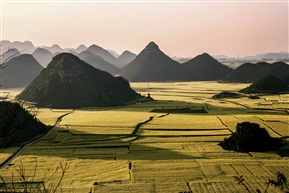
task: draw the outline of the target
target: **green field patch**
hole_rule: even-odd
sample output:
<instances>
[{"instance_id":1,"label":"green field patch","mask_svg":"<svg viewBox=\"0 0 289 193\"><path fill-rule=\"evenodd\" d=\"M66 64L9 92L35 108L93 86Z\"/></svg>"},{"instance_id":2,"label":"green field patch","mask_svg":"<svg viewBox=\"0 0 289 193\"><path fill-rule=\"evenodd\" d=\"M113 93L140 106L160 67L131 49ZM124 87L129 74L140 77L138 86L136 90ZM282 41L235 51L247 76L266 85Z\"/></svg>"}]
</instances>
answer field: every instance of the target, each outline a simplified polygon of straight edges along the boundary
<instances>
[{"instance_id":1,"label":"green field patch","mask_svg":"<svg viewBox=\"0 0 289 193\"><path fill-rule=\"evenodd\" d=\"M149 129L151 130L140 130L137 134L137 135L142 136L213 136L217 135L226 136L231 134L232 133L228 130L208 130L210 129L204 130L188 130L184 131L169 129L163 130L159 129L155 130L153 129Z\"/></svg>"},{"instance_id":2,"label":"green field patch","mask_svg":"<svg viewBox=\"0 0 289 193\"><path fill-rule=\"evenodd\" d=\"M182 108L178 108L176 109L154 109L150 112L163 113L181 113L179 114L186 113L198 113L202 114L203 113L207 113L207 111L203 109L199 109L198 111L198 109Z\"/></svg>"},{"instance_id":3,"label":"green field patch","mask_svg":"<svg viewBox=\"0 0 289 193\"><path fill-rule=\"evenodd\" d=\"M176 143L197 142L218 142L223 141L223 140L225 136L139 136L137 140L132 143L136 143L140 144L153 143Z\"/></svg>"},{"instance_id":4,"label":"green field patch","mask_svg":"<svg viewBox=\"0 0 289 193\"><path fill-rule=\"evenodd\" d=\"M140 128L175 128L173 129L182 128L186 129L190 128L195 129L200 129L204 128L205 129L209 128L214 129L226 128L219 119L215 116L210 116L192 115L188 115L170 114L170 115L160 118L156 118L147 124L144 125Z\"/></svg>"},{"instance_id":5,"label":"green field patch","mask_svg":"<svg viewBox=\"0 0 289 193\"><path fill-rule=\"evenodd\" d=\"M275 152L250 152L250 153L254 158L259 159L281 159L282 157Z\"/></svg>"},{"instance_id":6,"label":"green field patch","mask_svg":"<svg viewBox=\"0 0 289 193\"><path fill-rule=\"evenodd\" d=\"M70 132L73 134L77 134L79 135L84 134L88 134L105 135L128 135L132 133L134 129L135 128L121 127L100 127L88 126L90 127L84 126L69 126L70 130L71 128Z\"/></svg>"},{"instance_id":7,"label":"green field patch","mask_svg":"<svg viewBox=\"0 0 289 193\"><path fill-rule=\"evenodd\" d=\"M288 123L271 121L267 121L263 123L268 126L274 130L274 131L282 136L289 136L289 125Z\"/></svg>"},{"instance_id":8,"label":"green field patch","mask_svg":"<svg viewBox=\"0 0 289 193\"><path fill-rule=\"evenodd\" d=\"M131 144L130 147L129 146L131 152L138 151L144 151L149 150L147 151L162 149L167 149L174 150L183 149L183 146L181 144L173 143L155 143L151 144L142 145L136 144Z\"/></svg>"},{"instance_id":9,"label":"green field patch","mask_svg":"<svg viewBox=\"0 0 289 193\"><path fill-rule=\"evenodd\" d=\"M134 151L130 153L126 154L119 154L116 156L117 160L172 160L177 159L175 160L184 159L193 159L194 157L190 155L186 155L181 153L178 151L167 150L163 149L159 150L154 150L156 149L152 147L151 150L147 150L143 151L142 150L138 151ZM195 159L201 157L201 154L196 153Z\"/></svg>"},{"instance_id":10,"label":"green field patch","mask_svg":"<svg viewBox=\"0 0 289 193\"><path fill-rule=\"evenodd\" d=\"M98 154L102 155L109 154L124 154L129 153L129 151L127 147L118 147L120 148L113 147L110 147L106 148L76 148L75 152L74 150L74 155L91 155Z\"/></svg>"},{"instance_id":11,"label":"green field patch","mask_svg":"<svg viewBox=\"0 0 289 193\"><path fill-rule=\"evenodd\" d=\"M189 150L195 152L224 152L224 150L217 144L219 143L207 142L193 142L195 143L186 144L186 143L181 145L185 148L183 149Z\"/></svg>"}]
</instances>

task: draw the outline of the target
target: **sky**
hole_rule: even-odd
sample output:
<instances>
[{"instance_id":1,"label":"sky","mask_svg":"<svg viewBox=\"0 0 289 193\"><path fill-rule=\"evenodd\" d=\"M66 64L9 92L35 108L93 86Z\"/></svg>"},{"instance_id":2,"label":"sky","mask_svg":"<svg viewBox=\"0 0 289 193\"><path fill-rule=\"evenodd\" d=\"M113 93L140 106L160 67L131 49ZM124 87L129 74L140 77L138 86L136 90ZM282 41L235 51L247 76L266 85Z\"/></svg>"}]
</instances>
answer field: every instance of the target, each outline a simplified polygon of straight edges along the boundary
<instances>
[{"instance_id":1,"label":"sky","mask_svg":"<svg viewBox=\"0 0 289 193\"><path fill-rule=\"evenodd\" d=\"M88 46L95 44L107 49L115 50L120 54L126 49L138 54L149 42L154 41L164 53L170 56L191 57L206 52L212 55L225 54L229 56L245 56L271 52L288 52L288 0L278 1L236 1L232 0L220 1L155 1L151 0L125 1L118 0L114 1L99 1L87 0L79 1L73 0L51 1L43 0L1 0L1 40L20 41L30 40L35 46L58 44L63 48L75 48L82 44Z\"/></svg>"}]
</instances>

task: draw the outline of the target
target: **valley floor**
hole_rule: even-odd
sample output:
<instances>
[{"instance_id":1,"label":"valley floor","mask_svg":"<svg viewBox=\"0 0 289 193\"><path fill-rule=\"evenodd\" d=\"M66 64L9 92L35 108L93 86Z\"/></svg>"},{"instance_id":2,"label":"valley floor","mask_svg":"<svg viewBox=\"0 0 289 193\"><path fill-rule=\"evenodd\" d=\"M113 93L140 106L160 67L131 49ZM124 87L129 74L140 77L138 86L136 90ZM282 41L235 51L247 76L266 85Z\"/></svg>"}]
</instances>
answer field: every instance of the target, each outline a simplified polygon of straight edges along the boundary
<instances>
[{"instance_id":1,"label":"valley floor","mask_svg":"<svg viewBox=\"0 0 289 193\"><path fill-rule=\"evenodd\" d=\"M114 108L50 109L39 109L38 119L47 124L54 125L57 118L65 114L71 113L64 117L58 127L54 127L51 133L42 140L30 146L6 168L0 171L1 176L5 179L10 180L12 171L16 176L16 168L23 164L27 176L33 176L36 167L35 181L40 181L45 177L54 176L48 181L55 185L60 176L59 163L68 164L69 168L60 186L59 191L68 192L125 192L149 192L201 192L246 192L246 188L236 182L234 176L244 176L245 184L252 193L258 188L264 193L268 179L275 179L277 172L281 172L289 179L289 150L288 139L286 145L276 152L259 152L240 153L224 150L217 144L235 131L237 123L246 121L258 123L262 127L266 129L272 137L284 137L289 136L289 123L288 119L289 101L289 95L272 95L260 96L260 99L250 99L246 97L235 99L224 99L216 100L211 97L222 91L237 91L249 85L245 84L224 84L213 82L175 82L173 83L131 83L132 88L143 95L150 94L155 101ZM18 147L1 150L0 162L4 161L16 151ZM270 186L267 192L282 192L278 189Z\"/></svg>"}]
</instances>

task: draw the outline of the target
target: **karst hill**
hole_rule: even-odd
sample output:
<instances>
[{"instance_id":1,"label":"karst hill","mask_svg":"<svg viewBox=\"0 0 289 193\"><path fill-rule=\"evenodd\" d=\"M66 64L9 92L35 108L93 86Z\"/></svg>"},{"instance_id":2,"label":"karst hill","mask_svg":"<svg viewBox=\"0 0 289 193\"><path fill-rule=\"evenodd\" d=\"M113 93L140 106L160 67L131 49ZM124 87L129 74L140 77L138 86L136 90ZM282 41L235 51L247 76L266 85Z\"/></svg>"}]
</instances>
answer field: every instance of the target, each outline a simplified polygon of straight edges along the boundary
<instances>
[{"instance_id":1,"label":"karst hill","mask_svg":"<svg viewBox=\"0 0 289 193\"><path fill-rule=\"evenodd\" d=\"M22 87L27 85L32 82L35 77L37 77L43 68L32 55L28 54L21 54L21 55L13 57L7 62L3 65L4 67L2 70L1 80L1 84L2 88Z\"/></svg>"},{"instance_id":2,"label":"karst hill","mask_svg":"<svg viewBox=\"0 0 289 193\"><path fill-rule=\"evenodd\" d=\"M121 69L120 74L124 77L130 81L166 81L174 79L174 74L176 71L179 64L163 53L159 48L154 42L150 42L141 52L134 60Z\"/></svg>"},{"instance_id":3,"label":"karst hill","mask_svg":"<svg viewBox=\"0 0 289 193\"><path fill-rule=\"evenodd\" d=\"M159 48L154 42L150 42L140 54L131 62L121 69L120 74L130 81L159 81L157 82L166 81L204 81L219 80L223 78L232 71L232 69L220 63L208 54L206 53L199 55L187 62L181 64L173 60L168 56L162 52Z\"/></svg>"},{"instance_id":4,"label":"karst hill","mask_svg":"<svg viewBox=\"0 0 289 193\"><path fill-rule=\"evenodd\" d=\"M112 106L121 105L127 102L129 102L140 97L135 91L131 89L129 84L123 77L114 77L108 73L95 68L81 60L73 54L63 53L54 57L49 64L31 84L26 87L24 91L17 96L18 99L29 101L36 102L38 107L70 108L101 106Z\"/></svg>"},{"instance_id":5,"label":"karst hill","mask_svg":"<svg viewBox=\"0 0 289 193\"><path fill-rule=\"evenodd\" d=\"M256 82L261 80L269 76L273 76L277 77L282 75L285 72L289 70L289 65L283 62L276 62L271 64L266 62L259 62L255 64L253 63L245 63L240 66L226 76L224 77L223 81L226 82L232 82L249 83Z\"/></svg>"}]
</instances>

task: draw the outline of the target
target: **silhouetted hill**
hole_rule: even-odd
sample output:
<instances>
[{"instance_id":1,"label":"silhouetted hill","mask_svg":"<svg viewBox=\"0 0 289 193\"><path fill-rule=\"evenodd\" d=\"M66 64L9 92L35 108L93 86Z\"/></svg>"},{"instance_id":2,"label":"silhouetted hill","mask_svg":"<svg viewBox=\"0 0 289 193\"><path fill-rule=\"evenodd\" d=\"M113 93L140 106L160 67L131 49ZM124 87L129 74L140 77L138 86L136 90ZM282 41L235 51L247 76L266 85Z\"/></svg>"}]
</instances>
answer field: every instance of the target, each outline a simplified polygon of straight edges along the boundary
<instances>
[{"instance_id":1,"label":"silhouetted hill","mask_svg":"<svg viewBox=\"0 0 289 193\"><path fill-rule=\"evenodd\" d=\"M8 147L19 146L31 140L35 137L45 133L49 131L50 127L48 127L39 121L31 114L21 106L17 103L13 103L5 101L0 101L0 148Z\"/></svg>"},{"instance_id":2,"label":"silhouetted hill","mask_svg":"<svg viewBox=\"0 0 289 193\"><path fill-rule=\"evenodd\" d=\"M23 100L36 102L39 107L69 108L73 108L97 106L112 106L121 105L127 102L129 102L139 97L137 93L131 89L128 82L121 77L113 77L108 73L95 68L81 60L72 54L67 53L63 53L54 57L52 61L30 85L26 87L24 91L16 97Z\"/></svg>"},{"instance_id":3,"label":"silhouetted hill","mask_svg":"<svg viewBox=\"0 0 289 193\"><path fill-rule=\"evenodd\" d=\"M278 77L278 78L284 82L285 84L289 85L289 70L285 72Z\"/></svg>"},{"instance_id":4,"label":"silhouetted hill","mask_svg":"<svg viewBox=\"0 0 289 193\"><path fill-rule=\"evenodd\" d=\"M284 92L289 91L288 89L288 85L283 82L283 81L279 79L274 76L270 76L256 82L252 84L248 87L244 89L240 90L240 92L247 93L269 93Z\"/></svg>"},{"instance_id":5,"label":"silhouetted hill","mask_svg":"<svg viewBox=\"0 0 289 193\"><path fill-rule=\"evenodd\" d=\"M125 65L120 61L116 59L118 58L116 58L110 53L106 50L99 46L95 45L91 45L91 46L87 48L87 51L89 51L96 55L100 56L106 61L109 63L110 63L119 68L123 67Z\"/></svg>"},{"instance_id":6,"label":"silhouetted hill","mask_svg":"<svg viewBox=\"0 0 289 193\"><path fill-rule=\"evenodd\" d=\"M125 65L129 63L135 59L137 55L131 52L126 50L126 51L123 52L118 58L118 60L122 61Z\"/></svg>"},{"instance_id":7,"label":"silhouetted hill","mask_svg":"<svg viewBox=\"0 0 289 193\"><path fill-rule=\"evenodd\" d=\"M120 74L130 81L166 81L174 79L174 74L178 68L179 63L173 60L162 52L159 48L154 42L150 42L140 54L131 62L121 69Z\"/></svg>"},{"instance_id":8,"label":"silhouetted hill","mask_svg":"<svg viewBox=\"0 0 289 193\"><path fill-rule=\"evenodd\" d=\"M43 68L36 60L32 55L28 54L23 54L21 55L13 58L8 61L5 65L6 67L2 69L2 81L1 83L2 87L6 88L17 87L21 87L25 86L30 83L31 83L34 78L39 75L39 74Z\"/></svg>"},{"instance_id":9,"label":"silhouetted hill","mask_svg":"<svg viewBox=\"0 0 289 193\"><path fill-rule=\"evenodd\" d=\"M37 61L44 67L46 67L52 59L53 55L51 52L43 48L37 48L32 54Z\"/></svg>"},{"instance_id":10,"label":"silhouetted hill","mask_svg":"<svg viewBox=\"0 0 289 193\"><path fill-rule=\"evenodd\" d=\"M279 76L286 71L289 70L289 65L283 62L276 62L271 64L264 62L260 62L255 64L249 63L247 63L243 64L227 75L223 80L225 82L239 82L246 83L255 82L263 79L269 76L274 76L278 77Z\"/></svg>"},{"instance_id":11,"label":"silhouetted hill","mask_svg":"<svg viewBox=\"0 0 289 193\"><path fill-rule=\"evenodd\" d=\"M116 75L120 70L120 69L104 60L101 56L98 56L88 51L84 51L79 54L78 55L79 58L89 64L98 69L108 72L113 75Z\"/></svg>"},{"instance_id":12,"label":"silhouetted hill","mask_svg":"<svg viewBox=\"0 0 289 193\"><path fill-rule=\"evenodd\" d=\"M86 46L82 44L83 45L78 46L76 49L78 53L80 53L86 50L88 48Z\"/></svg>"},{"instance_id":13,"label":"silhouetted hill","mask_svg":"<svg viewBox=\"0 0 289 193\"><path fill-rule=\"evenodd\" d=\"M203 81L216 80L220 80L226 76L226 75L232 71L232 69L222 64L208 54L206 53L202 53L204 54L199 55L185 63L181 64L181 69L178 73L178 75L177 80L186 81Z\"/></svg>"}]
</instances>

